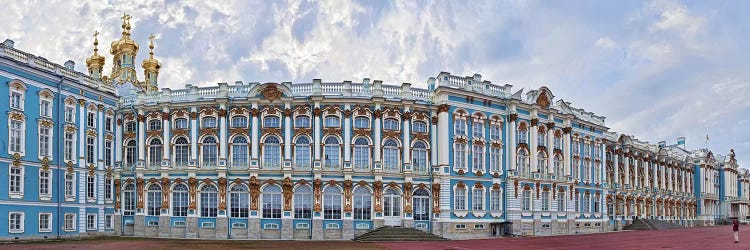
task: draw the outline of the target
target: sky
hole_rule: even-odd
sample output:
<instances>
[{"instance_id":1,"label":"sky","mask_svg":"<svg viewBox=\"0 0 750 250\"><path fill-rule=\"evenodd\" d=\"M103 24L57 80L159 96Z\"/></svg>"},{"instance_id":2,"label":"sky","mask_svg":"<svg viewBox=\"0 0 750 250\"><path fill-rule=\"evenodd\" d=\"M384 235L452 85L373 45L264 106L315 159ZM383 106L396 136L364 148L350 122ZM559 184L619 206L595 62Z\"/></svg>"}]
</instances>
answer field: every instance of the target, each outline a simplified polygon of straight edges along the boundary
<instances>
[{"instance_id":1,"label":"sky","mask_svg":"<svg viewBox=\"0 0 750 250\"><path fill-rule=\"evenodd\" d=\"M159 87L177 89L185 85L214 86L219 82L310 82L314 77L329 81L360 80L365 77L382 80L387 84L413 83L417 87L425 87L428 78L444 71L459 75L482 74L484 79L500 85L513 84L515 90L549 87L556 98L571 102L575 106L607 117L606 124L612 131L632 135L643 141L675 143L677 137L686 136L688 150L709 147L716 153L725 155L734 148L741 167L750 168L750 59L750 14L750 1L683 1L671 0L637 1L578 0L570 1L442 1L408 0L401 1L339 0L312 1L300 0L278 1L165 1L161 0L59 1L26 1L0 0L4 10L0 18L0 40L13 39L17 48L59 63L74 60L78 70L85 71L85 58L92 54L93 32L99 30L100 51L108 60L105 73L111 68L110 42L120 38L122 13L131 14L132 36L141 45L138 62L148 56L148 36L155 33L155 56L164 65L159 77Z\"/></svg>"}]
</instances>

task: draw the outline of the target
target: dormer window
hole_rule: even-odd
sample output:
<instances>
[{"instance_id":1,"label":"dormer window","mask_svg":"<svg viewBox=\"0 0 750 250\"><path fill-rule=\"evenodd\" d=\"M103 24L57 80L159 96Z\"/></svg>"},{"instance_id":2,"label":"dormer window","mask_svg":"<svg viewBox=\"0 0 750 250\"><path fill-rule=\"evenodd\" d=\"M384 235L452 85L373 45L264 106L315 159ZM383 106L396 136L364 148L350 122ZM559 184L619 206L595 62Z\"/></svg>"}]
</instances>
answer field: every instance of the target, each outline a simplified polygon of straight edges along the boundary
<instances>
[{"instance_id":1,"label":"dormer window","mask_svg":"<svg viewBox=\"0 0 750 250\"><path fill-rule=\"evenodd\" d=\"M398 130L399 128L398 120L390 118L389 119L385 119L384 122L383 129L386 130Z\"/></svg>"}]
</instances>

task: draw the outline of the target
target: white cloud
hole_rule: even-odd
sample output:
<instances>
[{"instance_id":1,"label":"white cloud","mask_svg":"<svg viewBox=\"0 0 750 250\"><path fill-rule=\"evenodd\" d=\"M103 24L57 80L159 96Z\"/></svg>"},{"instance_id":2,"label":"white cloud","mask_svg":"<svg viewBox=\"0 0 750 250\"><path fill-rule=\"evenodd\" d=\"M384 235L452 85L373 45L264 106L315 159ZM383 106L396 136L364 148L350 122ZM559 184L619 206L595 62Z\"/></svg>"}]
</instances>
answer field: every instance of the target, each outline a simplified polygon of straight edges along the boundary
<instances>
[{"instance_id":1,"label":"white cloud","mask_svg":"<svg viewBox=\"0 0 750 250\"><path fill-rule=\"evenodd\" d=\"M611 38L607 37L601 37L595 41L595 46L605 49L611 49L617 46L616 44Z\"/></svg>"}]
</instances>

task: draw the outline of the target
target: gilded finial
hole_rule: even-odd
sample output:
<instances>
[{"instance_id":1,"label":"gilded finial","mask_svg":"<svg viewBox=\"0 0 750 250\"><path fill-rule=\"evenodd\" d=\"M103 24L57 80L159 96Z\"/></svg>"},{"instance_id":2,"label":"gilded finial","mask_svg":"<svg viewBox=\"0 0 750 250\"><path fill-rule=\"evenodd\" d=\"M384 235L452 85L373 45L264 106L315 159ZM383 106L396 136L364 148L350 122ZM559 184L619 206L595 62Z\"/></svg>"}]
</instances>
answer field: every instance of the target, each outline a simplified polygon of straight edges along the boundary
<instances>
[{"instance_id":1,"label":"gilded finial","mask_svg":"<svg viewBox=\"0 0 750 250\"><path fill-rule=\"evenodd\" d=\"M124 35L128 34L129 36L130 24L130 20L131 16L129 14L125 13L123 13L123 15L121 19L123 20L122 26L123 30L122 34Z\"/></svg>"},{"instance_id":2,"label":"gilded finial","mask_svg":"<svg viewBox=\"0 0 750 250\"><path fill-rule=\"evenodd\" d=\"M93 35L95 39L93 45L94 43L94 54L97 54L98 50L98 37L97 37L99 33L100 32L96 31L95 32Z\"/></svg>"},{"instance_id":3,"label":"gilded finial","mask_svg":"<svg viewBox=\"0 0 750 250\"><path fill-rule=\"evenodd\" d=\"M153 58L154 52L153 54L154 45L153 41L155 37L154 33L150 34L149 39L150 39L150 43L149 48L150 50L149 55L150 53L150 58Z\"/></svg>"}]
</instances>

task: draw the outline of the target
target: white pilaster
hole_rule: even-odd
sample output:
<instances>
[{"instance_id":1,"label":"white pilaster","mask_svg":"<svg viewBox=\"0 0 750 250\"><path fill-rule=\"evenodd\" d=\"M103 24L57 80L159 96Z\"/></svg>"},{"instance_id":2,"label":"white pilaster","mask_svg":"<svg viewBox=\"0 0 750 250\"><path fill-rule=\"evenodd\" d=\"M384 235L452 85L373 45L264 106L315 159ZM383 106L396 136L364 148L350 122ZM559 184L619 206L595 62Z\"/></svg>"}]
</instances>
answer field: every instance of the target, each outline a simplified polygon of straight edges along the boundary
<instances>
[{"instance_id":1,"label":"white pilaster","mask_svg":"<svg viewBox=\"0 0 750 250\"><path fill-rule=\"evenodd\" d=\"M411 142L410 135L411 116L407 117L408 116L404 116L403 123L402 128L403 126L403 163L406 164L411 164L410 149L409 151ZM404 109L405 113L410 111L410 107L405 105Z\"/></svg>"},{"instance_id":2,"label":"white pilaster","mask_svg":"<svg viewBox=\"0 0 750 250\"><path fill-rule=\"evenodd\" d=\"M349 104L345 104L345 110L347 110L348 114L345 114L344 119L344 125L343 129L344 137L344 162L347 163L351 161L351 112L350 110L351 108Z\"/></svg>"},{"instance_id":3,"label":"white pilaster","mask_svg":"<svg viewBox=\"0 0 750 250\"><path fill-rule=\"evenodd\" d=\"M227 133L226 104L220 104L220 108L225 113L219 112L219 144L220 142L219 149L219 161L226 161L227 157Z\"/></svg>"},{"instance_id":4,"label":"white pilaster","mask_svg":"<svg viewBox=\"0 0 750 250\"><path fill-rule=\"evenodd\" d=\"M196 161L197 161L198 155L198 120L197 122L198 117L197 113L197 108L192 106L191 111L191 123L190 127L191 139L191 160ZM193 115L193 113L196 113L196 115Z\"/></svg>"},{"instance_id":5,"label":"white pilaster","mask_svg":"<svg viewBox=\"0 0 750 250\"><path fill-rule=\"evenodd\" d=\"M382 138L381 133L382 135L381 126L381 118L383 118L379 115L380 116L375 116L374 129L374 133L375 133L373 145L374 145L373 154L373 160L376 164L377 163L381 162L381 140ZM375 108L376 112L380 112L382 116L380 103L375 103Z\"/></svg>"},{"instance_id":6,"label":"white pilaster","mask_svg":"<svg viewBox=\"0 0 750 250\"><path fill-rule=\"evenodd\" d=\"M291 118L292 114L290 111L288 115L287 116L286 111L282 113L284 113L284 159L288 161L289 160L291 160L292 142L292 127L293 127L291 122L292 116ZM291 110L291 105L288 101L285 104L285 110L290 110Z\"/></svg>"},{"instance_id":7,"label":"white pilaster","mask_svg":"<svg viewBox=\"0 0 750 250\"><path fill-rule=\"evenodd\" d=\"M251 158L254 160L258 160L259 152L259 147L258 149L259 143L259 120L258 116L259 114L259 110L255 113L250 114L252 115L251 138L252 142L251 143ZM258 105L256 101L252 103L252 107L255 111L256 110L258 109Z\"/></svg>"},{"instance_id":8,"label":"white pilaster","mask_svg":"<svg viewBox=\"0 0 750 250\"><path fill-rule=\"evenodd\" d=\"M145 161L145 150L146 146L145 139L145 119L143 110L138 110L138 135L137 133L138 139L137 145L138 153L138 161L143 162Z\"/></svg>"}]
</instances>

